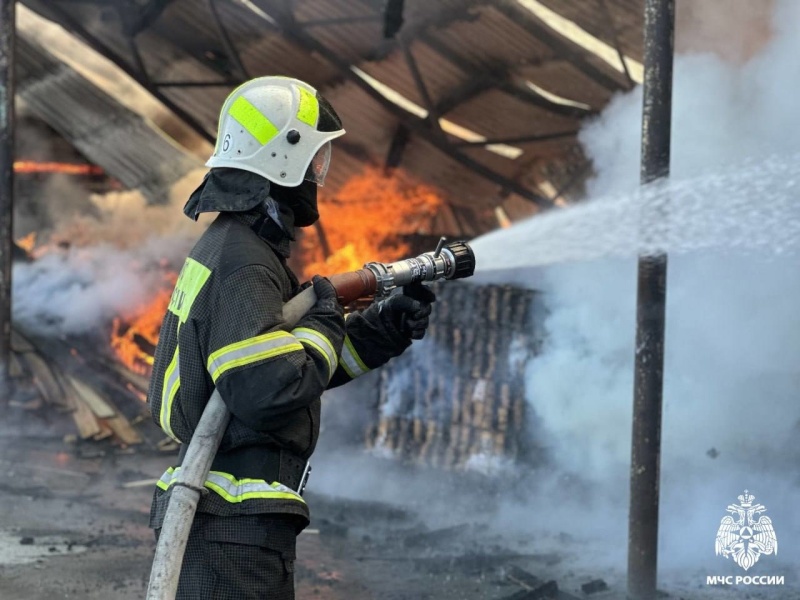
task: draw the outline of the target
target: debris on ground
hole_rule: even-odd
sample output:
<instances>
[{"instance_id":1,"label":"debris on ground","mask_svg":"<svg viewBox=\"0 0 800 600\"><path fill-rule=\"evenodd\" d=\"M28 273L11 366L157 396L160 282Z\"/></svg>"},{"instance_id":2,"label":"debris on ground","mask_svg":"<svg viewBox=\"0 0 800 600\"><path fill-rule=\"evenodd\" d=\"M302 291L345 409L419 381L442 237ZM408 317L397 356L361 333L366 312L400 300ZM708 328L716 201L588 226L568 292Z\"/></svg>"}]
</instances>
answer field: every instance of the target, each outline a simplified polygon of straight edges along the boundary
<instances>
[{"instance_id":1,"label":"debris on ground","mask_svg":"<svg viewBox=\"0 0 800 600\"><path fill-rule=\"evenodd\" d=\"M601 579L596 579L582 585L581 589L583 593L588 595L606 591L610 590L605 581Z\"/></svg>"}]
</instances>

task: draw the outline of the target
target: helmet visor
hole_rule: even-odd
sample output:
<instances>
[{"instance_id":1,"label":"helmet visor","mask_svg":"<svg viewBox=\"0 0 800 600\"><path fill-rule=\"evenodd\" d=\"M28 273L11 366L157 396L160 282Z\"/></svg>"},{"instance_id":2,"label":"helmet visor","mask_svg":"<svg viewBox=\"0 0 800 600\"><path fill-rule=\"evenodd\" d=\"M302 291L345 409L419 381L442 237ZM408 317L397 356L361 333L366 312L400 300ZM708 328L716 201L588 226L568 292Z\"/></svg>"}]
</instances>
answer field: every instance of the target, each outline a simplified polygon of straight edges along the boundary
<instances>
[{"instance_id":1,"label":"helmet visor","mask_svg":"<svg viewBox=\"0 0 800 600\"><path fill-rule=\"evenodd\" d=\"M331 142L326 142L315 154L310 163L305 175L305 180L314 182L319 186L323 186L329 168L331 155Z\"/></svg>"}]
</instances>

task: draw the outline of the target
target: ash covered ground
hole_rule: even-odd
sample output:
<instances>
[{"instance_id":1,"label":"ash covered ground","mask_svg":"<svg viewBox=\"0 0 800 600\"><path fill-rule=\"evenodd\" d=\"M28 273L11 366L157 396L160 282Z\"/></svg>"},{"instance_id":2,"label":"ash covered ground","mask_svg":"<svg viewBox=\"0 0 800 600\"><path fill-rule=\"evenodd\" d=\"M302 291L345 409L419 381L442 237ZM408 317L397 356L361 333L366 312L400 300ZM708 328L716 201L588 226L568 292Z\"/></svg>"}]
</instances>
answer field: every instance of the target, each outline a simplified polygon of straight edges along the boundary
<instances>
[{"instance_id":1,"label":"ash covered ground","mask_svg":"<svg viewBox=\"0 0 800 600\"><path fill-rule=\"evenodd\" d=\"M308 498L313 514L311 527L298 538L297 599L362 600L377 598L393 600L543 598L624 598L624 577L608 558L625 550L541 524L549 512L559 513L543 496L530 497L527 483L547 477L529 468L510 471L500 478L441 472L403 465L369 456L352 447L344 449L334 435L319 450ZM0 594L4 600L49 600L67 598L134 600L144 598L154 546L152 532L146 527L152 486L122 487L133 482L157 478L172 459L172 454L125 450L97 443L78 445L64 443L64 436L72 433L70 421L51 415L47 422L40 415L8 409L0 437L0 463L4 474L0 488ZM791 587L764 591L706 587L704 570L662 573L663 597L691 599L722 598L788 598L796 596ZM576 481L562 480L557 484L577 496L586 492ZM599 591L586 595L581 587L594 581ZM734 572L721 557L718 573ZM331 495L333 482L337 482L342 495ZM624 531L627 524L621 521L616 527Z\"/></svg>"}]
</instances>

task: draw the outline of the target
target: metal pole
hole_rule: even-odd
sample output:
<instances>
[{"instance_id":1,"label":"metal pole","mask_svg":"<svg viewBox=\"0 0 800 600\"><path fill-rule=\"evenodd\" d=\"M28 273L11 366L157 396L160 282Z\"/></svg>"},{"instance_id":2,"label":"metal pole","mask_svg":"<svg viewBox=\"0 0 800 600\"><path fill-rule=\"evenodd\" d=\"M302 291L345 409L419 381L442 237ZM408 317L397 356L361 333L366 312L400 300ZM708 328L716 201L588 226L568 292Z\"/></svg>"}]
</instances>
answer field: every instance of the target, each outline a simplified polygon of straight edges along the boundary
<instances>
[{"instance_id":1,"label":"metal pole","mask_svg":"<svg viewBox=\"0 0 800 600\"><path fill-rule=\"evenodd\" d=\"M659 489L661 437L667 256L663 251L654 254L640 255L638 264L637 317L630 492L628 568L628 595L630 600L656 600L659 505ZM672 83L674 36L674 0L645 0L643 117L642 128L641 183L646 184L669 175Z\"/></svg>"},{"instance_id":2,"label":"metal pole","mask_svg":"<svg viewBox=\"0 0 800 600\"><path fill-rule=\"evenodd\" d=\"M14 139L14 96L15 0L0 0L0 376L4 380L8 365L10 349L11 314L11 262L13 243Z\"/></svg>"}]
</instances>

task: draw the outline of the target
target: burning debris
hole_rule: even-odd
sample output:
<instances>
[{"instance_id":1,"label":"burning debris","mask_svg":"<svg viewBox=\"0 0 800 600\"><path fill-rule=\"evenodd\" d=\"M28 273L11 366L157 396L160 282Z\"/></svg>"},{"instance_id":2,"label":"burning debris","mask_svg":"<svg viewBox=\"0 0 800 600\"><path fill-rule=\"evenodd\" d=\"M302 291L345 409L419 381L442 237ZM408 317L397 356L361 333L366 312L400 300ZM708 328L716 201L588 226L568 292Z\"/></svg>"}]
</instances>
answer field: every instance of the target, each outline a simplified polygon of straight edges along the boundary
<instances>
[{"instance_id":1,"label":"burning debris","mask_svg":"<svg viewBox=\"0 0 800 600\"><path fill-rule=\"evenodd\" d=\"M15 330L12 334L12 349L9 374L15 390L10 406L32 411L43 409L69 414L74 421L78 439L98 441L110 438L116 445L124 447L141 444L144 439L133 425L141 421L145 415L145 408L139 399L142 381L130 380L123 371L110 369L97 358L86 358L74 348L68 348L56 340L49 340L36 343Z\"/></svg>"},{"instance_id":2,"label":"burning debris","mask_svg":"<svg viewBox=\"0 0 800 600\"><path fill-rule=\"evenodd\" d=\"M177 273L170 272L165 275L165 287L158 291L154 299L147 304L134 310L131 315L124 317L116 317L113 321L111 336L111 347L118 360L134 373L148 377L151 372L161 324L169 302L172 288L177 280Z\"/></svg>"},{"instance_id":3,"label":"burning debris","mask_svg":"<svg viewBox=\"0 0 800 600\"><path fill-rule=\"evenodd\" d=\"M99 166L91 164L82 164L46 161L21 160L14 162L14 172L23 174L40 173L57 173L69 175L86 176L101 176L105 174L104 170Z\"/></svg>"}]
</instances>

